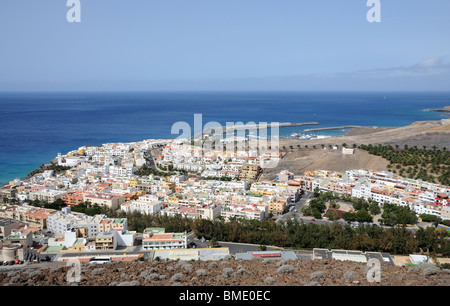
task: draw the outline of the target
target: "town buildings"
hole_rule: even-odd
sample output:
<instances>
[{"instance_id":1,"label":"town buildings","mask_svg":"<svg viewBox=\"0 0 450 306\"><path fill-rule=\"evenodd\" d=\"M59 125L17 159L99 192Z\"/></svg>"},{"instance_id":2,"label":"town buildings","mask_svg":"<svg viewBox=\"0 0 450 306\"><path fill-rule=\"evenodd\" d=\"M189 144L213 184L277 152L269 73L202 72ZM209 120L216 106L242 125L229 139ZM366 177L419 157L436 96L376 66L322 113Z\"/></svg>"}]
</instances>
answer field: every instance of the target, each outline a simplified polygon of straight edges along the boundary
<instances>
[{"instance_id":1,"label":"town buildings","mask_svg":"<svg viewBox=\"0 0 450 306\"><path fill-rule=\"evenodd\" d=\"M450 187L401 177L390 172L362 170L350 170L343 173L325 170L306 171L302 173L293 173L287 170L280 171L274 181L262 180L260 176L264 162L274 157L272 153L252 151L225 152L214 149L204 152L199 148L184 144L182 140L164 139L125 143L114 143L79 148L64 155L57 155L58 164L71 168L56 174L52 169L25 180L16 179L0 189L6 205L0 209L0 217L57 233L62 236L51 243L79 250L101 248L111 249L133 244L133 233L128 230L127 220L114 220L103 215L89 216L73 212L69 208L83 204L104 207L113 210L120 210L126 213L137 212L150 215L155 214L212 220L219 218L226 220L240 218L259 220L283 214L290 206L298 201L302 191L320 190L346 196L373 200L381 206L387 203L409 207L418 214L431 214L446 219L450 219L449 205ZM159 167L181 171L172 175L159 169L161 175L138 176L136 171L154 163ZM60 199L69 207L59 211L26 205L27 201L53 202ZM159 148L161 154L150 158L149 150ZM283 157L281 152L276 158ZM6 225L3 230L9 231Z\"/></svg>"},{"instance_id":2,"label":"town buildings","mask_svg":"<svg viewBox=\"0 0 450 306\"><path fill-rule=\"evenodd\" d=\"M143 240L142 242L144 250L150 250L173 249L187 249L187 233L165 233L165 229L161 228L148 228L144 230L143 236Z\"/></svg>"}]
</instances>

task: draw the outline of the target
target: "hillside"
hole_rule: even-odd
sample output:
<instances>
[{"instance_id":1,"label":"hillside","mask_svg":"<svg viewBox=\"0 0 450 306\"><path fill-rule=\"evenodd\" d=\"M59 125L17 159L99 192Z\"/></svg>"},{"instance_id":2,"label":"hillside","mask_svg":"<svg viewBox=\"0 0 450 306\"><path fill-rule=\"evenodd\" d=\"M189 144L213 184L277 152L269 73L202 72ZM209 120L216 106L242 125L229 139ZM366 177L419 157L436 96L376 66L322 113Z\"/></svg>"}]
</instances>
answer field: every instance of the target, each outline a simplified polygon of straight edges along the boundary
<instances>
[{"instance_id":1,"label":"hillside","mask_svg":"<svg viewBox=\"0 0 450 306\"><path fill-rule=\"evenodd\" d=\"M363 150L356 150L354 155L348 155L342 154L342 150L326 150L319 148L321 149L295 149L288 152L284 158L279 161L277 167L265 170L261 179L275 179L277 173L285 169L287 169L296 174L301 174L308 170L312 170L323 169L340 172L345 172L346 170L359 169L366 169L383 171L387 170L388 161L381 157L371 155L367 152Z\"/></svg>"},{"instance_id":2,"label":"hillside","mask_svg":"<svg viewBox=\"0 0 450 306\"><path fill-rule=\"evenodd\" d=\"M190 286L296 286L311 285L338 286L446 286L450 285L450 275L449 270L440 270L434 266L428 264L421 267L401 267L385 264L381 264L381 283L369 282L366 275L368 269L367 264L343 261L325 260L296 260L292 261L264 260L259 259L246 261L226 260L214 262L208 261L177 262L173 261L165 262L121 262L99 265L82 265L82 281L77 285L88 286L169 286L173 285ZM69 266L59 268L47 268L34 271L30 270L18 272L0 273L0 284L12 286L68 286L66 279Z\"/></svg>"},{"instance_id":3,"label":"hillside","mask_svg":"<svg viewBox=\"0 0 450 306\"><path fill-rule=\"evenodd\" d=\"M420 148L424 146L431 148L435 146L439 149L450 148L450 123L448 119L439 121L419 121L407 126L397 127L359 127L349 130L346 135L333 137L322 139L302 140L294 139L280 139L279 144L280 150L287 152L286 156L279 162L277 168L267 169L264 173L263 179L273 179L279 171L286 169L297 174L301 174L306 170L310 170L323 169L342 172L348 170L356 169L379 170L387 170L388 161L380 157L369 154L361 150L356 150L354 155L343 155L341 149L343 144L346 144L349 148L363 144L370 144L397 145L402 148L406 145L410 147L416 146ZM328 146L334 146L338 145L338 150L330 150ZM324 146L327 150L322 149Z\"/></svg>"},{"instance_id":4,"label":"hillside","mask_svg":"<svg viewBox=\"0 0 450 306\"><path fill-rule=\"evenodd\" d=\"M326 139L306 140L286 139L280 140L280 147L284 146L288 148L292 145L295 149L299 144L302 148L306 145L311 148L315 144L319 149L323 143L325 146L332 145L341 145L345 142L348 146L363 144L382 144L403 142L414 139L417 141L424 140L433 135L433 144L439 148L446 146L450 148L450 122L447 120L440 121L417 121L408 126L385 128L375 128L369 127L355 128L347 132L348 135L332 137Z\"/></svg>"}]
</instances>

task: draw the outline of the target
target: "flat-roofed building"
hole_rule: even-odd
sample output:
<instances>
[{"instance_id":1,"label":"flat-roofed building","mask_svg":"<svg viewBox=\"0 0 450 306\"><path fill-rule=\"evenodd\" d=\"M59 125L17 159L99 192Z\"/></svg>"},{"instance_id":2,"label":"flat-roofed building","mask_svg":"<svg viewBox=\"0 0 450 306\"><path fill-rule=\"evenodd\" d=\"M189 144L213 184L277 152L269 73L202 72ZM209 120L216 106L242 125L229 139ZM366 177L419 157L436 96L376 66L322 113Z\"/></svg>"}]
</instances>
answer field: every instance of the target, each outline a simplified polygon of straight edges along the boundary
<instances>
[{"instance_id":1,"label":"flat-roofed building","mask_svg":"<svg viewBox=\"0 0 450 306\"><path fill-rule=\"evenodd\" d=\"M44 201L50 203L51 203L62 197L62 196L67 192L63 191L48 189L44 189L42 190L38 190L30 193L29 196L30 200L35 201L35 200Z\"/></svg>"},{"instance_id":2,"label":"flat-roofed building","mask_svg":"<svg viewBox=\"0 0 450 306\"><path fill-rule=\"evenodd\" d=\"M0 239L3 239L11 234L11 231L15 229L19 229L22 225L21 223L14 220L7 219L3 218L0 218Z\"/></svg>"},{"instance_id":3,"label":"flat-roofed building","mask_svg":"<svg viewBox=\"0 0 450 306\"><path fill-rule=\"evenodd\" d=\"M284 182L288 182L288 181L293 179L294 178L294 174L291 172L287 170L284 170L282 171L276 175L276 177L277 181Z\"/></svg>"},{"instance_id":4,"label":"flat-roofed building","mask_svg":"<svg viewBox=\"0 0 450 306\"><path fill-rule=\"evenodd\" d=\"M116 195L104 193L97 193L95 194L85 195L84 199L85 201L91 203L89 204L95 205L96 204L100 206L104 206L115 209L125 202L125 197L122 195Z\"/></svg>"},{"instance_id":5,"label":"flat-roofed building","mask_svg":"<svg viewBox=\"0 0 450 306\"><path fill-rule=\"evenodd\" d=\"M10 200L16 197L17 193L17 190L14 188L4 188L0 190L0 195L2 199L4 198L8 198L6 199Z\"/></svg>"},{"instance_id":6,"label":"flat-roofed building","mask_svg":"<svg viewBox=\"0 0 450 306\"><path fill-rule=\"evenodd\" d=\"M117 247L117 236L116 238L117 232L113 231L108 231L110 232L106 232L98 233L96 237L95 238L95 246L96 250L115 250Z\"/></svg>"},{"instance_id":7,"label":"flat-roofed building","mask_svg":"<svg viewBox=\"0 0 450 306\"><path fill-rule=\"evenodd\" d=\"M43 229L47 227L47 221L49 216L54 212L53 210L43 209L32 209L30 212L25 215L25 221L30 224L30 225L39 227L39 228Z\"/></svg>"},{"instance_id":8,"label":"flat-roofed building","mask_svg":"<svg viewBox=\"0 0 450 306\"><path fill-rule=\"evenodd\" d=\"M142 242L144 251L145 250L173 249L183 249L187 248L187 236L186 232L182 233L165 233L165 230L161 228L148 228L144 230L143 238Z\"/></svg>"},{"instance_id":9,"label":"flat-roofed building","mask_svg":"<svg viewBox=\"0 0 450 306\"><path fill-rule=\"evenodd\" d=\"M247 164L242 166L239 178L244 180L255 181L258 177L261 172L262 168L258 165L251 165Z\"/></svg>"},{"instance_id":10,"label":"flat-roofed building","mask_svg":"<svg viewBox=\"0 0 450 306\"><path fill-rule=\"evenodd\" d=\"M444 219L448 219L446 220L450 219L450 206L444 206L442 207L441 218Z\"/></svg>"},{"instance_id":11,"label":"flat-roofed building","mask_svg":"<svg viewBox=\"0 0 450 306\"><path fill-rule=\"evenodd\" d=\"M162 202L157 197L152 195L146 194L147 195L139 196L138 200L127 202L121 205L121 210L127 213L137 211L143 214L150 214L159 213L164 207Z\"/></svg>"},{"instance_id":12,"label":"flat-roofed building","mask_svg":"<svg viewBox=\"0 0 450 306\"><path fill-rule=\"evenodd\" d=\"M158 258L162 260L192 260L211 261L215 261L223 259L230 256L229 248L201 248L197 249L179 249L153 250L153 260Z\"/></svg>"},{"instance_id":13,"label":"flat-roofed building","mask_svg":"<svg viewBox=\"0 0 450 306\"><path fill-rule=\"evenodd\" d=\"M286 207L286 201L284 200L280 200L274 199L274 200L269 202L268 207L268 212L273 214L274 215L279 215L281 214L285 211Z\"/></svg>"},{"instance_id":14,"label":"flat-roofed building","mask_svg":"<svg viewBox=\"0 0 450 306\"><path fill-rule=\"evenodd\" d=\"M287 260L296 260L298 259L296 255L293 251L259 251L257 252L249 251L245 253L236 253L236 260L249 260L261 258L262 259L271 259L278 260L282 259Z\"/></svg>"},{"instance_id":15,"label":"flat-roofed building","mask_svg":"<svg viewBox=\"0 0 450 306\"><path fill-rule=\"evenodd\" d=\"M346 250L336 250L334 249L330 250L326 249L314 248L313 251L313 260L330 259L336 260L347 261L360 262L365 263L372 259L377 259L380 263L384 263L395 264L392 258L389 253L371 252L366 252L364 253L360 251Z\"/></svg>"},{"instance_id":16,"label":"flat-roofed building","mask_svg":"<svg viewBox=\"0 0 450 306\"><path fill-rule=\"evenodd\" d=\"M93 237L99 233L99 223L107 217L104 215L100 215L90 216L80 213L72 213L69 208L63 208L62 212L56 212L49 216L47 220L47 229L53 232L63 234L67 231L69 231L72 229L83 229L83 232L86 232L88 237Z\"/></svg>"},{"instance_id":17,"label":"flat-roofed building","mask_svg":"<svg viewBox=\"0 0 450 306\"><path fill-rule=\"evenodd\" d=\"M33 236L32 232L23 232L16 229L15 229L11 231L10 235L3 239L4 244L20 244L27 248L33 246Z\"/></svg>"},{"instance_id":18,"label":"flat-roofed building","mask_svg":"<svg viewBox=\"0 0 450 306\"><path fill-rule=\"evenodd\" d=\"M125 218L105 218L99 222L98 227L98 231L101 232L107 232L113 230L117 230L126 231L128 228L127 219Z\"/></svg>"},{"instance_id":19,"label":"flat-roofed building","mask_svg":"<svg viewBox=\"0 0 450 306\"><path fill-rule=\"evenodd\" d=\"M78 192L69 192L65 194L60 198L64 201L64 203L67 205L72 207L80 204L84 202L84 196L82 193Z\"/></svg>"}]
</instances>

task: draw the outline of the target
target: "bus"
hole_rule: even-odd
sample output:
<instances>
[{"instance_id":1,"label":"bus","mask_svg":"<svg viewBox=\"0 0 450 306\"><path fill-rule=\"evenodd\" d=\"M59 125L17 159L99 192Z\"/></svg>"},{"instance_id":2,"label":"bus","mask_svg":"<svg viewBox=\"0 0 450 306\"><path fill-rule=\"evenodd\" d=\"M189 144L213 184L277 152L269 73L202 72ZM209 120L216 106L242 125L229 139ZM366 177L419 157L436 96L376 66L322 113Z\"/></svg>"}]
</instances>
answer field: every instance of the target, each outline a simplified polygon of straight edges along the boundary
<instances>
[{"instance_id":1,"label":"bus","mask_svg":"<svg viewBox=\"0 0 450 306\"><path fill-rule=\"evenodd\" d=\"M112 257L91 257L89 263L92 264L97 264L108 263L112 261L111 258Z\"/></svg>"}]
</instances>

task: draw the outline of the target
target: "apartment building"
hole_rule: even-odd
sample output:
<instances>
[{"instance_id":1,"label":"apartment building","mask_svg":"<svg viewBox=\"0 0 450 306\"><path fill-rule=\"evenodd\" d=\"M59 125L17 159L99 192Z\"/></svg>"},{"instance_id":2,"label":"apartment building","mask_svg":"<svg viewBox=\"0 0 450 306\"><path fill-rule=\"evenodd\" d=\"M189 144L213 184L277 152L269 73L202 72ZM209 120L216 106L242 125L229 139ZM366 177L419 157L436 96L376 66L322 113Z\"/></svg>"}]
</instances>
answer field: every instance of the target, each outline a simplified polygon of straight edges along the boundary
<instances>
[{"instance_id":1,"label":"apartment building","mask_svg":"<svg viewBox=\"0 0 450 306\"><path fill-rule=\"evenodd\" d=\"M441 214L441 218L443 219L450 220L450 206L443 206L442 209Z\"/></svg>"},{"instance_id":2,"label":"apartment building","mask_svg":"<svg viewBox=\"0 0 450 306\"><path fill-rule=\"evenodd\" d=\"M56 212L50 215L47 220L47 229L52 232L57 233L63 234L67 231L74 229L84 229L86 232L88 237L93 237L99 233L99 223L107 217L104 215L88 216L84 214L71 212L70 208L63 208L61 212Z\"/></svg>"},{"instance_id":3,"label":"apartment building","mask_svg":"<svg viewBox=\"0 0 450 306\"><path fill-rule=\"evenodd\" d=\"M187 236L186 232L182 233L165 233L165 229L161 228L145 228L143 235L143 249L146 250L176 249L187 249Z\"/></svg>"},{"instance_id":4,"label":"apartment building","mask_svg":"<svg viewBox=\"0 0 450 306\"><path fill-rule=\"evenodd\" d=\"M237 218L252 219L261 221L267 217L268 210L268 206L246 205L227 205L222 207L221 214L222 217L227 220L231 218Z\"/></svg>"},{"instance_id":5,"label":"apartment building","mask_svg":"<svg viewBox=\"0 0 450 306\"><path fill-rule=\"evenodd\" d=\"M239 175L239 179L244 180L255 181L259 176L262 170L260 166L258 165L251 165L247 164L242 166L241 171Z\"/></svg>"},{"instance_id":6,"label":"apartment building","mask_svg":"<svg viewBox=\"0 0 450 306\"><path fill-rule=\"evenodd\" d=\"M2 243L0 246L0 260L4 261L5 260L9 261L18 259L24 261L28 253L33 244L32 235L32 231L24 232L20 231L14 228L9 235L3 238Z\"/></svg>"},{"instance_id":7,"label":"apartment building","mask_svg":"<svg viewBox=\"0 0 450 306\"><path fill-rule=\"evenodd\" d=\"M440 193L436 195L435 202L436 205L445 206L450 206L450 199L449 195L448 195L444 193Z\"/></svg>"},{"instance_id":8,"label":"apartment building","mask_svg":"<svg viewBox=\"0 0 450 306\"><path fill-rule=\"evenodd\" d=\"M1 199L6 198L9 200L10 200L16 197L17 193L17 190L13 188L2 188L0 192Z\"/></svg>"},{"instance_id":9,"label":"apartment building","mask_svg":"<svg viewBox=\"0 0 450 306\"><path fill-rule=\"evenodd\" d=\"M55 212L55 210L49 209L38 208L30 206L13 206L0 212L0 217L16 220L21 222L29 224L30 226L37 227L43 229L47 227L47 220L49 216Z\"/></svg>"},{"instance_id":10,"label":"apartment building","mask_svg":"<svg viewBox=\"0 0 450 306\"><path fill-rule=\"evenodd\" d=\"M294 178L294 174L288 171L288 170L284 170L282 171L276 175L276 180L280 182L288 182L288 181L293 179Z\"/></svg>"},{"instance_id":11,"label":"apartment building","mask_svg":"<svg viewBox=\"0 0 450 306\"><path fill-rule=\"evenodd\" d=\"M117 241L116 232L112 231L108 232L106 232L98 233L95 238L95 246L96 250L116 250L117 248Z\"/></svg>"},{"instance_id":12,"label":"apartment building","mask_svg":"<svg viewBox=\"0 0 450 306\"><path fill-rule=\"evenodd\" d=\"M68 206L72 207L80 204L84 202L84 194L79 192L66 192L61 198L67 206Z\"/></svg>"},{"instance_id":13,"label":"apartment building","mask_svg":"<svg viewBox=\"0 0 450 306\"><path fill-rule=\"evenodd\" d=\"M85 195L84 198L85 202L87 202L93 205L105 206L114 209L120 208L118 207L125 202L125 197L122 195L116 195L104 193L97 193L93 194Z\"/></svg>"},{"instance_id":14,"label":"apartment building","mask_svg":"<svg viewBox=\"0 0 450 306\"><path fill-rule=\"evenodd\" d=\"M4 238L9 236L14 229L19 229L22 225L21 223L14 220L12 220L4 218L0 218L0 239L4 239Z\"/></svg>"},{"instance_id":15,"label":"apartment building","mask_svg":"<svg viewBox=\"0 0 450 306\"><path fill-rule=\"evenodd\" d=\"M202 219L213 220L220 216L221 212L221 208L222 209L220 205L212 204L205 204L197 206L196 217Z\"/></svg>"},{"instance_id":16,"label":"apartment building","mask_svg":"<svg viewBox=\"0 0 450 306\"><path fill-rule=\"evenodd\" d=\"M62 197L62 196L67 192L63 191L48 189L42 189L44 190L40 190L32 192L29 195L30 200L36 201L35 200L43 201L51 203Z\"/></svg>"},{"instance_id":17,"label":"apartment building","mask_svg":"<svg viewBox=\"0 0 450 306\"><path fill-rule=\"evenodd\" d=\"M127 231L128 227L127 219L125 218L105 218L99 222L98 225L98 233L113 231L111 230Z\"/></svg>"},{"instance_id":18,"label":"apartment building","mask_svg":"<svg viewBox=\"0 0 450 306\"><path fill-rule=\"evenodd\" d=\"M279 215L283 213L286 209L286 200L276 199L275 198L271 200L268 205L268 212L273 214L274 215Z\"/></svg>"},{"instance_id":19,"label":"apartment building","mask_svg":"<svg viewBox=\"0 0 450 306\"><path fill-rule=\"evenodd\" d=\"M141 196L136 200L127 202L121 205L121 210L127 213L137 211L143 214L152 214L159 213L164 207L163 202L159 200L156 196L146 194L146 195Z\"/></svg>"}]
</instances>

